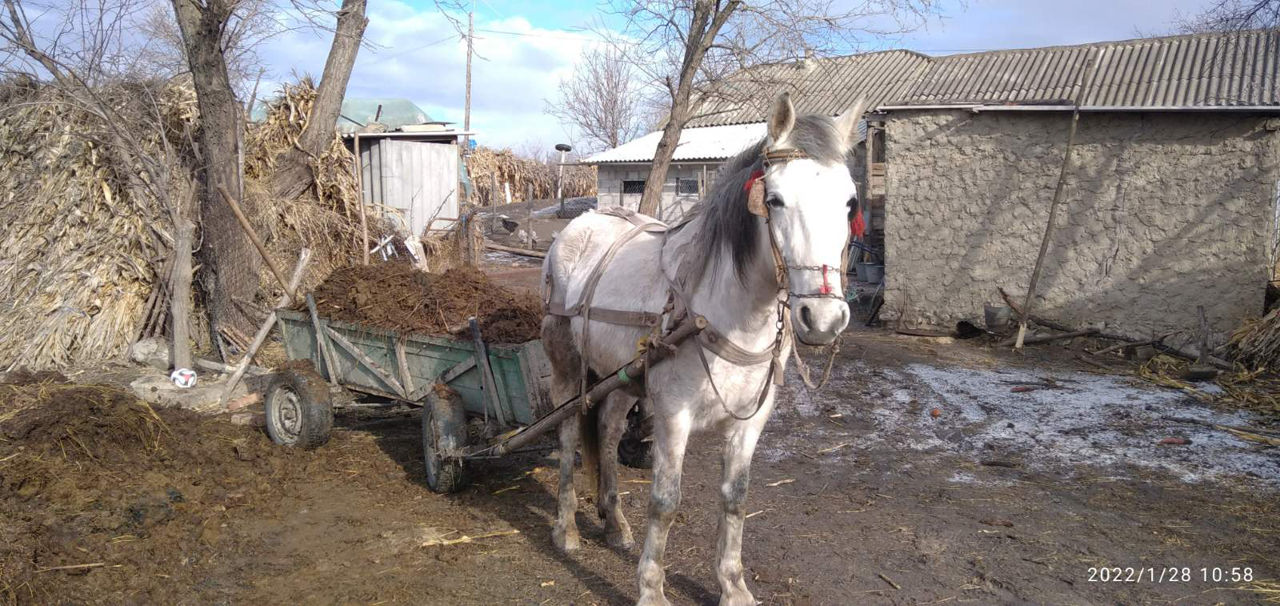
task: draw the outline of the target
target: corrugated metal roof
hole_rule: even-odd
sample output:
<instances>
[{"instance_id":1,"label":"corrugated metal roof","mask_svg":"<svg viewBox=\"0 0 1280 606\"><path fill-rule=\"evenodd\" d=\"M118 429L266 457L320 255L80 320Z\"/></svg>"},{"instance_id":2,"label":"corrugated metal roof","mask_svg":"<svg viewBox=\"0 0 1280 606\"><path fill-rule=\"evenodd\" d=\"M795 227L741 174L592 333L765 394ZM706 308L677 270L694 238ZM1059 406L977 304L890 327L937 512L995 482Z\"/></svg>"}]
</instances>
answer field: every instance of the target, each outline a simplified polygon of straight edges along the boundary
<instances>
[{"instance_id":1,"label":"corrugated metal roof","mask_svg":"<svg viewBox=\"0 0 1280 606\"><path fill-rule=\"evenodd\" d=\"M683 129L672 161L721 160L735 155L763 138L766 130L763 122L749 124L730 125ZM663 131L656 131L613 149L598 153L582 161L587 164L639 162L649 162L654 155Z\"/></svg>"},{"instance_id":2,"label":"corrugated metal roof","mask_svg":"<svg viewBox=\"0 0 1280 606\"><path fill-rule=\"evenodd\" d=\"M833 58L811 59L796 63L769 64L741 71L729 78L698 111L699 116L689 122L690 127L759 122L765 119L769 105L779 92L789 89L798 112L836 115L853 105L861 97L866 97L871 107L905 94L929 65L931 57L911 51L897 50Z\"/></svg>"},{"instance_id":3,"label":"corrugated metal roof","mask_svg":"<svg viewBox=\"0 0 1280 606\"><path fill-rule=\"evenodd\" d=\"M1076 84L1093 56L1097 63L1093 76L1084 85L1086 96L1078 101L1086 107L1153 108L1259 106L1280 106L1280 29L1214 33L1069 46L945 56L932 60L927 71L900 102L907 105L949 103L1030 104L1072 104L1079 94Z\"/></svg>"},{"instance_id":4,"label":"corrugated metal roof","mask_svg":"<svg viewBox=\"0 0 1280 606\"><path fill-rule=\"evenodd\" d=\"M900 50L759 66L732 75L700 109L691 127L764 121L770 101L782 90L790 90L799 111L836 115L863 95L871 105L978 104L1036 105L1073 103L1077 94L1076 81L1087 67L1090 56L1097 56L1096 74L1085 86L1089 96L1081 101L1084 106L1126 108L1198 108L1244 106L1280 106L1280 29L1211 33L1030 49L996 51L936 57Z\"/></svg>"}]
</instances>

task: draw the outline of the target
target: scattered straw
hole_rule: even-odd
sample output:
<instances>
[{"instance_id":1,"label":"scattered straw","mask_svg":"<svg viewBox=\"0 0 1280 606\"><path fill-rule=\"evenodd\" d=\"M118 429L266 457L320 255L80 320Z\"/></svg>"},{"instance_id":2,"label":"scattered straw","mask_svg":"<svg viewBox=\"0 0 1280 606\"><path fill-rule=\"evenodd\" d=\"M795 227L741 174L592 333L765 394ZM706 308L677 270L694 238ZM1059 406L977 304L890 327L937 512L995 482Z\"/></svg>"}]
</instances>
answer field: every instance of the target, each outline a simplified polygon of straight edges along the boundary
<instances>
[{"instance_id":1,"label":"scattered straw","mask_svg":"<svg viewBox=\"0 0 1280 606\"><path fill-rule=\"evenodd\" d=\"M1265 369L1228 371L1221 374L1214 382L1223 390L1220 394L1212 394L1181 378L1190 365L1188 361L1162 354L1151 359L1136 370L1139 376L1158 385L1183 391L1203 402L1220 406L1241 409L1272 418L1280 417L1280 376Z\"/></svg>"}]
</instances>

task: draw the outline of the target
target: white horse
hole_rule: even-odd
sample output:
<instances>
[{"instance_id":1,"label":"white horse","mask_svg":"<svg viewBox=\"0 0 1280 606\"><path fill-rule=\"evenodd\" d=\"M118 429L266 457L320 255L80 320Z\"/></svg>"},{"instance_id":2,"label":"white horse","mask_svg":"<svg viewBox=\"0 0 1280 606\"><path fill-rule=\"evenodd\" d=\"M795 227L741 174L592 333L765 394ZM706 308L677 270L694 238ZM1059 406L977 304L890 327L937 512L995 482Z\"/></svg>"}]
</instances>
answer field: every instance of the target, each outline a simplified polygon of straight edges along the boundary
<instances>
[{"instance_id":1,"label":"white horse","mask_svg":"<svg viewBox=\"0 0 1280 606\"><path fill-rule=\"evenodd\" d=\"M683 314L705 316L710 328L679 347L669 359L651 368L642 384L614 392L589 412L562 424L558 516L553 533L554 544L567 552L579 548L573 469L578 438L582 437L584 466L598 481L597 507L610 545L628 550L635 543L617 497L617 445L629 408L643 395L654 418L654 466L647 535L638 568L640 605L665 605L663 558L669 530L680 501L683 458L692 431L710 431L724 439L717 573L722 605L755 605L742 573L741 544L750 463L759 437L773 407L774 388L791 347L790 333L806 344L829 345L847 325L850 311L843 297L841 279L856 189L845 163L865 104L860 101L837 119L816 115L798 116L785 93L775 101L768 123L768 136L721 168L714 189L686 223L671 229L644 216L604 211L584 214L561 231L545 260L543 296L548 309L541 333L553 368L552 395L556 402L569 401L585 385L612 374L637 355L637 344Z\"/></svg>"}]
</instances>

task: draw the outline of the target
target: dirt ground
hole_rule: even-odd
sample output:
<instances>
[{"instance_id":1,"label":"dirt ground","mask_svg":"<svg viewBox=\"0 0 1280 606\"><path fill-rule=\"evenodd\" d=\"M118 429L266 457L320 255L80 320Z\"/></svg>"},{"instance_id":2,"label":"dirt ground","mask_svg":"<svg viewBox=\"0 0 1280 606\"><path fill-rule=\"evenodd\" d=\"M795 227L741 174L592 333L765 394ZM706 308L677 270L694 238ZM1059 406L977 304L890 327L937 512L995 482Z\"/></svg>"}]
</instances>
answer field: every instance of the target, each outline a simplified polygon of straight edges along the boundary
<instances>
[{"instance_id":1,"label":"dirt ground","mask_svg":"<svg viewBox=\"0 0 1280 606\"><path fill-rule=\"evenodd\" d=\"M1020 357L965 342L945 343L862 329L848 334L830 386L811 394L792 377L756 455L744 541L748 584L763 604L1255 604L1280 599L1280 453L1172 416L1236 424L1257 420L1204 408L1180 393L1135 382L1128 377L1094 375L1045 347ZM436 496L424 487L417 411L410 409L350 410L339 415L331 443L308 453L275 447L260 430L170 410L154 411L170 432L158 431L146 408L110 399L65 406L61 418L43 414L35 424L0 413L0 602L20 604L627 604L634 601L636 554L607 549L587 495L578 514L584 549L573 557L557 553L550 541L555 485L554 456L529 454L471 465L472 483L458 495ZM668 596L676 604L715 604L714 537L717 519L718 443L695 439L686 464L683 501L667 552ZM623 468L623 506L642 542L649 472ZM1102 566L1178 572L1178 581L1100 582L1089 572ZM0 388L0 397L69 400L56 384ZM95 447L90 427L123 427L139 437ZM1190 443L1161 445L1168 436Z\"/></svg>"}]
</instances>

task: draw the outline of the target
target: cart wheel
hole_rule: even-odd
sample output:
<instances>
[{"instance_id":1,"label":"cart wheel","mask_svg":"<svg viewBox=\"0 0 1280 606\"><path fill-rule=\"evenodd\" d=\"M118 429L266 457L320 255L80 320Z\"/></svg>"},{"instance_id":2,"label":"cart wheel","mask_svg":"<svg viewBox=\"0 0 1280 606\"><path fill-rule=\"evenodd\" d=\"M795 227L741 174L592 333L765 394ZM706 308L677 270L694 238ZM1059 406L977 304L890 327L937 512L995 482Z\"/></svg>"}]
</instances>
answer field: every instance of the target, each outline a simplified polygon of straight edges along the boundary
<instances>
[{"instance_id":1,"label":"cart wheel","mask_svg":"<svg viewBox=\"0 0 1280 606\"><path fill-rule=\"evenodd\" d=\"M427 484L432 491L444 494L456 492L461 489L465 481L465 470L464 461L456 456L467 443L467 427L463 403L456 393L441 394L434 390L427 397L422 413L423 447Z\"/></svg>"},{"instance_id":2,"label":"cart wheel","mask_svg":"<svg viewBox=\"0 0 1280 606\"><path fill-rule=\"evenodd\" d=\"M619 462L628 467L639 469L651 469L653 465L652 448L652 441L646 439L652 432L651 423L646 422L643 406L639 403L627 414L627 427L618 445L618 452Z\"/></svg>"},{"instance_id":3,"label":"cart wheel","mask_svg":"<svg viewBox=\"0 0 1280 606\"><path fill-rule=\"evenodd\" d=\"M324 444L329 440L334 418L330 392L327 383L316 373L308 369L287 369L277 373L271 382L264 401L267 433L275 443L285 446L313 449Z\"/></svg>"}]
</instances>

